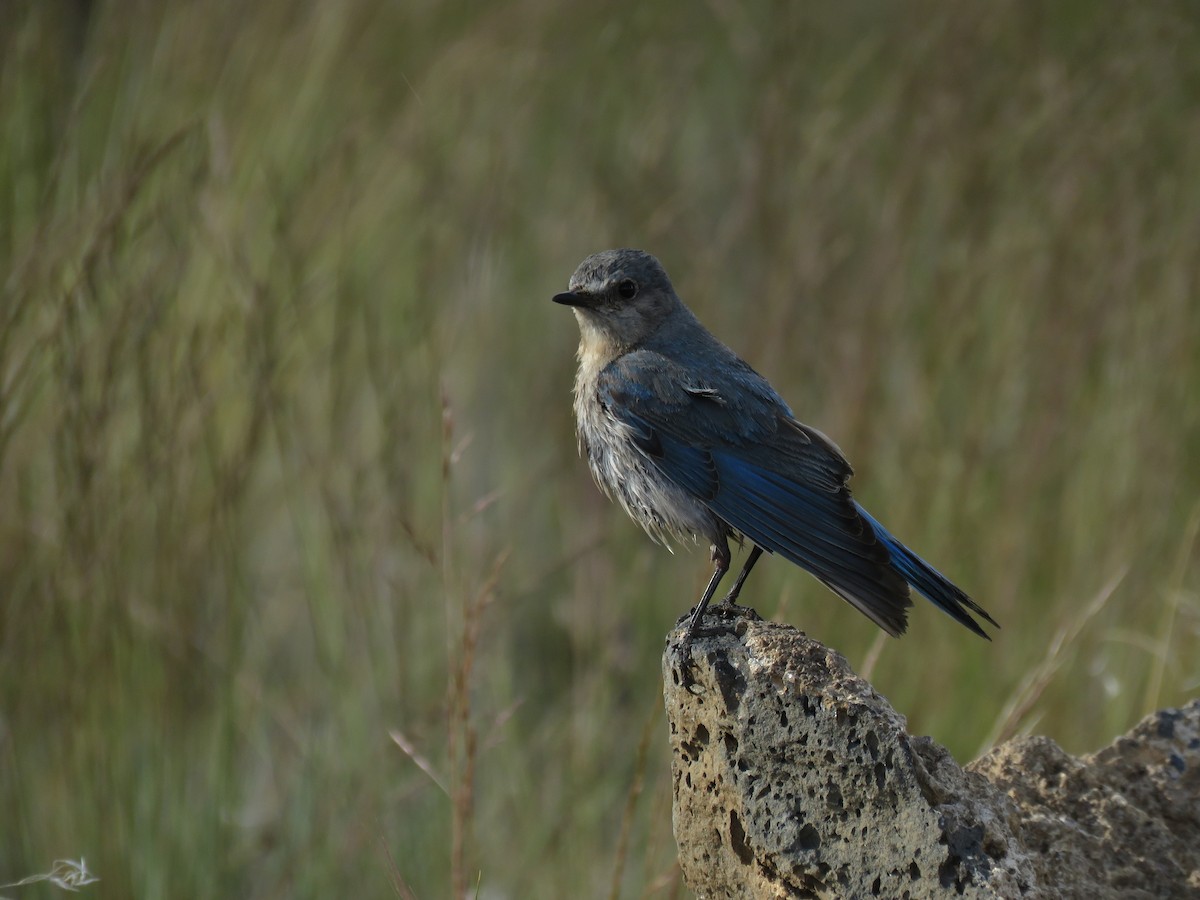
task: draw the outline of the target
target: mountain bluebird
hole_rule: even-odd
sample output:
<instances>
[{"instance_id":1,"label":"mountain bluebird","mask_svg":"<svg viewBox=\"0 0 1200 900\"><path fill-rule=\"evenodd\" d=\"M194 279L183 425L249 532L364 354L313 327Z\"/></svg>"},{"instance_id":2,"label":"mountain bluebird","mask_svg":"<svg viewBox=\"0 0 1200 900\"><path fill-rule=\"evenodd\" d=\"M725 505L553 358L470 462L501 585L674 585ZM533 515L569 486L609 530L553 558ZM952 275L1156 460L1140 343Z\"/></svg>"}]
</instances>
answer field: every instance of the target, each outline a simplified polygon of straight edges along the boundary
<instances>
[{"instance_id":1,"label":"mountain bluebird","mask_svg":"<svg viewBox=\"0 0 1200 900\"><path fill-rule=\"evenodd\" d=\"M847 483L853 471L838 447L820 431L799 422L769 383L705 329L679 298L659 261L643 251L623 249L596 253L583 261L554 301L572 307L581 331L574 395L579 440L597 484L657 541L703 539L710 543L714 572L689 622L689 640L731 562L728 538L749 539L754 545L723 604L731 607L763 550L778 554L808 571L894 637L904 633L911 586L971 631L988 638L970 612L999 627L984 609L895 538L853 500Z\"/></svg>"}]
</instances>

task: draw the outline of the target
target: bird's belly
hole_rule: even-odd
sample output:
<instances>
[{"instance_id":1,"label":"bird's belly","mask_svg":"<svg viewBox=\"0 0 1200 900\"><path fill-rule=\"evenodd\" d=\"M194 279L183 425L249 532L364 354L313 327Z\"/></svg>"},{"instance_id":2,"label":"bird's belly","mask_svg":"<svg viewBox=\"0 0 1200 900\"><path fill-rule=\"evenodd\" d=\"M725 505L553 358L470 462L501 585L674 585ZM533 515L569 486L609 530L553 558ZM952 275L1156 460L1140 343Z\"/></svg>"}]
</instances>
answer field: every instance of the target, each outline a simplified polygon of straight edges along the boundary
<instances>
[{"instance_id":1,"label":"bird's belly","mask_svg":"<svg viewBox=\"0 0 1200 900\"><path fill-rule=\"evenodd\" d=\"M667 544L673 539L679 541L703 540L714 544L729 532L728 527L700 501L658 471L651 460L634 445L623 426L613 421L606 435L581 430L591 472L600 488L618 503L656 541Z\"/></svg>"}]
</instances>

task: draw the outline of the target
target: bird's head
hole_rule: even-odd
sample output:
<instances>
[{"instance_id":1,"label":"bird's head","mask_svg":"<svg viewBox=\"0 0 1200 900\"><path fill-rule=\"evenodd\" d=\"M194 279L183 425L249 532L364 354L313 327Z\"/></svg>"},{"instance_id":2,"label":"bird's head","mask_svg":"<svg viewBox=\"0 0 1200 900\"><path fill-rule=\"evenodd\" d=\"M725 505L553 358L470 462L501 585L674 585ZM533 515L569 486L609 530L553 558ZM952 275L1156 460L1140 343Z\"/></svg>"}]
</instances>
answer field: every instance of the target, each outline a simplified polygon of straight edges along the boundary
<instances>
[{"instance_id":1,"label":"bird's head","mask_svg":"<svg viewBox=\"0 0 1200 900\"><path fill-rule=\"evenodd\" d=\"M644 341L681 305L664 269L652 255L640 250L619 249L600 252L586 258L570 278L568 291L554 296L553 301L572 307L579 323L582 337L581 355L614 356Z\"/></svg>"}]
</instances>

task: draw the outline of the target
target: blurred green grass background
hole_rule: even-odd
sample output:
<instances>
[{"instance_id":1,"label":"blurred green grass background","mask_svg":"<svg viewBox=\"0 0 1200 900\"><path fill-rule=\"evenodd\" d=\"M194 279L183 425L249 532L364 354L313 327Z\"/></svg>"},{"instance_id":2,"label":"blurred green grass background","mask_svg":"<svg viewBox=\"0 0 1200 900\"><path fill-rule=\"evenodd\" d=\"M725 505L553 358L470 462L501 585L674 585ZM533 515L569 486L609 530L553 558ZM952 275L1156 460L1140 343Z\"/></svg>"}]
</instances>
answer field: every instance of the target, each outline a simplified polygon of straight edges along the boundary
<instances>
[{"instance_id":1,"label":"blurred green grass background","mask_svg":"<svg viewBox=\"0 0 1200 900\"><path fill-rule=\"evenodd\" d=\"M857 467L856 493L891 529L968 589L1004 626L989 646L919 601L907 638L892 642L805 574L775 560L759 568L743 600L841 649L910 720L966 760L1000 736L1034 728L1077 752L1098 748L1152 709L1184 702L1200 684L1200 17L1191 3L603 4L104 2L7 3L0 21L0 806L0 883L48 869L53 859L86 857L102 897L480 896L686 896L675 867L658 665L663 636L708 578L706 552L665 554L597 493L576 453L570 409L576 324L549 300L587 252L636 245L658 254L698 316L774 382L802 419L833 435Z\"/></svg>"}]
</instances>

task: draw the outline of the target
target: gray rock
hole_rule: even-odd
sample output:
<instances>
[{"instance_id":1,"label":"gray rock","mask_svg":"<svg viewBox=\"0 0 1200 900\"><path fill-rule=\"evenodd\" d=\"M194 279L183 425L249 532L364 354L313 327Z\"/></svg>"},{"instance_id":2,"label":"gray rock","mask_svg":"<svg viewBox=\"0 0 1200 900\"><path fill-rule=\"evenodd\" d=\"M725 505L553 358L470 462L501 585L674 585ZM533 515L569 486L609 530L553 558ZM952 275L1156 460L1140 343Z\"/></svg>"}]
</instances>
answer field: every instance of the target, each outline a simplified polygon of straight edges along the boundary
<instances>
[{"instance_id":1,"label":"gray rock","mask_svg":"<svg viewBox=\"0 0 1200 900\"><path fill-rule=\"evenodd\" d=\"M680 649L683 628L672 631L664 657L664 690L673 756L674 827L684 879L703 898L879 897L1080 898L1200 897L1200 701L1150 717L1112 746L1092 756L1073 758L1046 738L1019 739L997 748L964 770L932 739L908 735L904 720L868 683L854 675L844 658L789 626L762 622L752 611L737 609L717 633L697 635L688 661Z\"/></svg>"}]
</instances>

